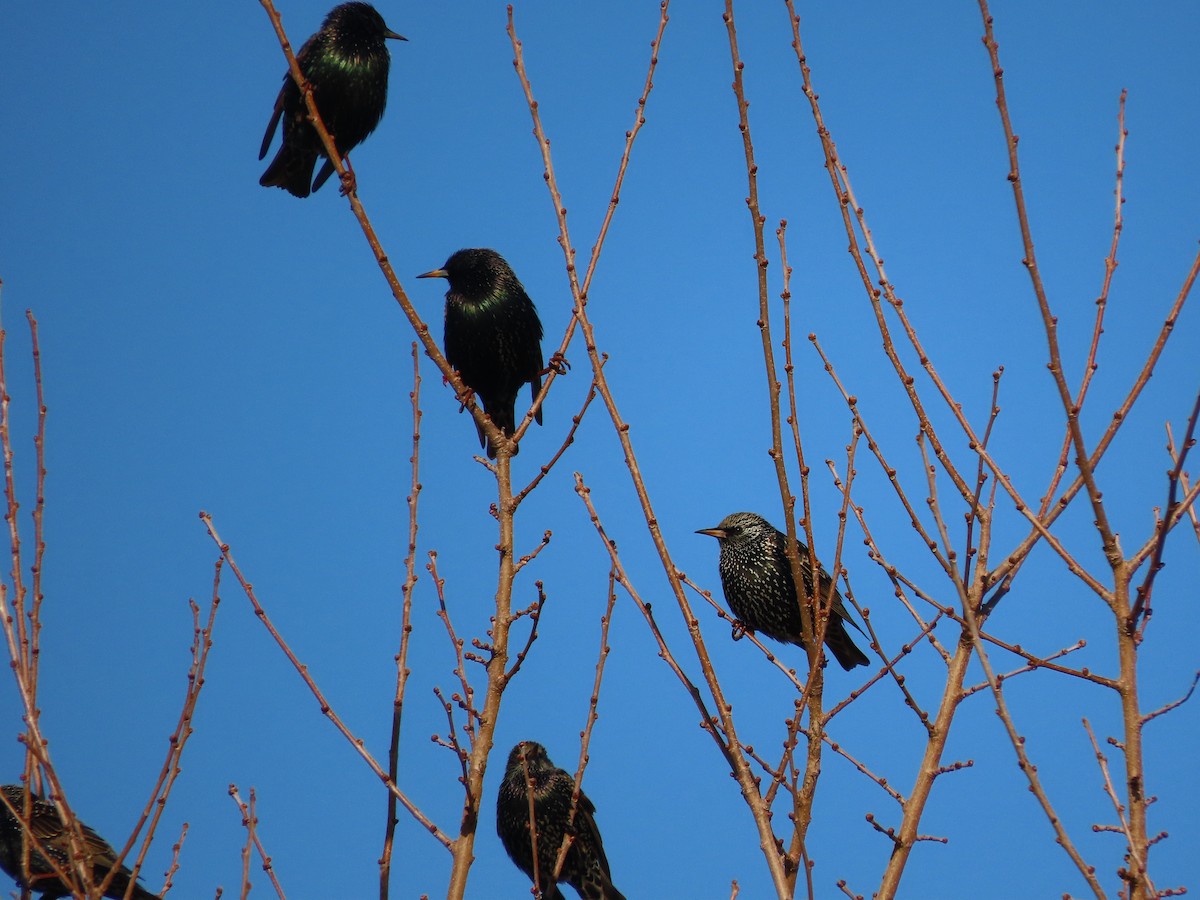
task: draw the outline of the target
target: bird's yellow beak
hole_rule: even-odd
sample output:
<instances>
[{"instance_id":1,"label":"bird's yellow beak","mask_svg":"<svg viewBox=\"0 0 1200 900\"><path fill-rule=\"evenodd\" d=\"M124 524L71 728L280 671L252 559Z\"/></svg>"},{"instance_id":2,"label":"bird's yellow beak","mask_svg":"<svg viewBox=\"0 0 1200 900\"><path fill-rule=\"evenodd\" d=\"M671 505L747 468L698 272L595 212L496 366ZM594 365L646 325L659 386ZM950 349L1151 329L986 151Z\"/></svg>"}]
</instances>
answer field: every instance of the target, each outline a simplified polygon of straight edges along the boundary
<instances>
[{"instance_id":1,"label":"bird's yellow beak","mask_svg":"<svg viewBox=\"0 0 1200 900\"><path fill-rule=\"evenodd\" d=\"M444 269L437 269L415 276L418 278L432 278L437 277L444 278L448 278L448 272Z\"/></svg>"},{"instance_id":2,"label":"bird's yellow beak","mask_svg":"<svg viewBox=\"0 0 1200 900\"><path fill-rule=\"evenodd\" d=\"M700 529L694 533L708 535L720 539L727 537L727 533L724 529L718 528L711 528L707 529Z\"/></svg>"}]
</instances>

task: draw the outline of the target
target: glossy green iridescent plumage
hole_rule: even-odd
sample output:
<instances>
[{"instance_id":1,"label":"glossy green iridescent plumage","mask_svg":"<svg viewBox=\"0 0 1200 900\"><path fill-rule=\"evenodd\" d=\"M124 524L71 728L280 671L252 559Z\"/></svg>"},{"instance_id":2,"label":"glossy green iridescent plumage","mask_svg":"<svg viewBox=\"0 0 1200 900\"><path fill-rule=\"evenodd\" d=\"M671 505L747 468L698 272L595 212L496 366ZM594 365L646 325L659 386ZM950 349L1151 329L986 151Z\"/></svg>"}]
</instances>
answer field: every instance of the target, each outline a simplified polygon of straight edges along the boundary
<instances>
[{"instance_id":1,"label":"glossy green iridescent plumage","mask_svg":"<svg viewBox=\"0 0 1200 900\"><path fill-rule=\"evenodd\" d=\"M322 118L343 158L378 126L386 105L390 58L385 39L407 40L389 29L380 14L367 3L356 2L339 5L328 14L319 31L309 38L296 57L307 80L313 85L314 98ZM311 176L318 157L326 156L318 135L308 120L306 104L290 73L286 74L261 146L259 158L264 159L279 122L283 121L283 144L260 180L260 185L281 187L298 197L305 197L320 187L335 169L328 158L314 181Z\"/></svg>"},{"instance_id":2,"label":"glossy green iridescent plumage","mask_svg":"<svg viewBox=\"0 0 1200 900\"><path fill-rule=\"evenodd\" d=\"M536 309L513 270L499 254L489 249L465 249L452 254L443 267L417 277L443 277L449 281L445 311L444 351L448 361L459 373L464 383L477 394L484 410L496 426L509 436L516 430L515 404L519 389L526 383L531 384L531 400L541 390L543 361L540 343L543 333ZM486 444L489 458L495 458L496 450L485 438L483 430L477 428L481 446ZM534 419L541 425L542 417L540 408Z\"/></svg>"}]
</instances>

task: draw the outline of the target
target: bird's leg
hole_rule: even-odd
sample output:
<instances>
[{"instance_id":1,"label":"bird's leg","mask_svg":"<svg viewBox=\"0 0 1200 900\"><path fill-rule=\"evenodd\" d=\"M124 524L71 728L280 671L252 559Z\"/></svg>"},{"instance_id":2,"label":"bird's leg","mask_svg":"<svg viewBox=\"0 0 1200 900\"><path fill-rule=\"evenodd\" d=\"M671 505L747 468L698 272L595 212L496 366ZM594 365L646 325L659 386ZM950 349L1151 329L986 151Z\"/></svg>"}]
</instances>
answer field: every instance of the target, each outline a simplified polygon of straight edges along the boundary
<instances>
[{"instance_id":1,"label":"bird's leg","mask_svg":"<svg viewBox=\"0 0 1200 900\"><path fill-rule=\"evenodd\" d=\"M343 160L346 171L341 180L341 187L339 192L341 196L346 196L352 193L356 192L356 177L349 157L347 154Z\"/></svg>"},{"instance_id":2,"label":"bird's leg","mask_svg":"<svg viewBox=\"0 0 1200 900\"><path fill-rule=\"evenodd\" d=\"M561 376L566 374L571 367L570 363L566 359L560 352L556 351L551 357L546 367L537 374L540 376L545 376L551 373Z\"/></svg>"},{"instance_id":3,"label":"bird's leg","mask_svg":"<svg viewBox=\"0 0 1200 900\"><path fill-rule=\"evenodd\" d=\"M751 631L744 622L737 619L732 619L732 637L734 641L738 641L747 633Z\"/></svg>"},{"instance_id":4,"label":"bird's leg","mask_svg":"<svg viewBox=\"0 0 1200 900\"><path fill-rule=\"evenodd\" d=\"M460 413L464 411L469 403L473 400L476 395L475 391L470 387L464 384L463 393L456 396L460 403ZM449 381L444 378L444 382Z\"/></svg>"},{"instance_id":5,"label":"bird's leg","mask_svg":"<svg viewBox=\"0 0 1200 900\"><path fill-rule=\"evenodd\" d=\"M467 405L475 395L475 391L464 383L462 394L456 394L456 399L460 400L460 413L464 411ZM450 379L443 374L442 379L443 385L450 385ZM461 374L455 370L461 380Z\"/></svg>"}]
</instances>

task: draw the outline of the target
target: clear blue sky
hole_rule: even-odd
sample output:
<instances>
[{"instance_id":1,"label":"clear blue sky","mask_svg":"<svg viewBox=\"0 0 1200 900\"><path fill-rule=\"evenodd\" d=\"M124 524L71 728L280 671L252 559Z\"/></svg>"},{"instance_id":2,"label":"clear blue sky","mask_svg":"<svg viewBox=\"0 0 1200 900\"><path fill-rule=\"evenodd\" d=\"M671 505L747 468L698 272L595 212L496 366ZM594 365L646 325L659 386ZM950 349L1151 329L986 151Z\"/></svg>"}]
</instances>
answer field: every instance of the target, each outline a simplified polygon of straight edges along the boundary
<instances>
[{"instance_id":1,"label":"clear blue sky","mask_svg":"<svg viewBox=\"0 0 1200 900\"><path fill-rule=\"evenodd\" d=\"M40 318L49 419L42 709L53 756L82 817L116 842L144 801L179 710L191 633L186 598L208 596L215 552L196 515L208 509L278 624L346 720L380 758L386 757L406 530L412 337L334 183L304 202L258 186L257 150L285 65L267 17L256 2L194 6L65 2L0 6L0 161L0 279L23 510L30 510L34 408L24 308ZM590 301L599 341L678 566L717 590L716 544L691 532L743 508L783 521L771 466L745 178L721 3L676 4L642 133ZM938 367L976 423L984 421L993 368L1007 368L994 448L1032 499L1046 484L1063 429L1021 252L979 13L974 4L801 3L803 36L825 112L893 278ZM996 3L993 9L1038 248L1073 385L1079 378L1111 234L1117 97L1129 88L1125 234L1086 430L1094 438L1124 394L1189 266L1200 234L1200 70L1195 3ZM444 283L413 280L462 246L495 246L521 276L555 345L570 319L570 296L528 112L512 67L502 2L378 5L409 43L394 44L389 108L378 131L353 155L361 196L410 295L439 335ZM192 823L173 897L189 900L238 886L243 828L225 787L257 788L261 835L292 900L376 896L385 797L227 581L195 733L145 876L157 890L181 822ZM629 897L725 897L734 878L750 899L771 895L752 823L723 762L630 601L620 597L587 777L617 884ZM783 4L741 3L737 14L768 226L789 219L797 359L819 546L833 547L838 499L822 460L844 460L849 417L803 336L815 330L920 499L914 421L882 359L802 94ZM683 658L686 635L649 544L608 419L597 405L567 457L520 513L517 538L524 553L550 528L555 538L516 589L525 604L541 578L551 599L535 651L505 700L468 896L524 897L527 883L494 839L492 800L503 755L516 739L536 739L573 770L593 674L608 563L571 484L581 470L631 573ZM658 4L569 4L520 2L515 13L582 265L602 217L645 72ZM916 850L902 892L909 897L1012 897L1016 878L1031 897L1085 890L1027 792L986 694L978 694L956 721L950 755L977 765L939 782L921 831L952 838ZM459 633L482 635L495 583L494 480L474 461L474 429L424 358L420 555L436 548ZM1006 695L1071 833L1114 896L1122 839L1090 829L1113 818L1079 718L1107 736L1119 726L1113 697L1071 680L1036 674L1011 681ZM1181 433L1200 376L1200 325L1193 300L1146 395L1100 474L1126 551L1143 542L1166 495L1163 421ZM461 800L453 758L428 740L446 727L431 690L457 687L430 580L424 569L417 592L401 783L445 831L456 830ZM1088 638L1074 664L1112 673L1111 624L1100 604L1041 549L989 624L998 635L1044 653ZM891 848L862 818L898 823L897 807L841 759L827 756L809 849L821 898L842 878L869 894ZM1172 832L1151 857L1159 886L1197 883L1197 701L1146 727L1152 829ZM1196 667L1198 542L1183 528L1173 537L1142 659L1146 709L1179 697ZM700 621L748 741L775 754L795 692L705 608ZM922 737L893 686L883 683L837 721L837 740L906 793ZM890 560L950 601L875 465L862 455L856 496ZM577 343L572 374L558 383L514 467L522 484L559 444L587 389L588 364ZM851 523L843 562L891 653L914 633ZM443 895L450 855L402 816L392 896ZM19 702L12 686L0 688L0 776L15 781L21 766ZM295 46L317 27L328 3L296 0L280 7ZM932 706L943 678L926 647L905 662L914 689ZM1101 559L1083 507L1065 518L1061 531L1090 565ZM995 560L1026 529L1004 501ZM833 669L826 696L842 697L864 680ZM771 240L773 295L781 272ZM256 897L271 890L255 868Z\"/></svg>"}]
</instances>

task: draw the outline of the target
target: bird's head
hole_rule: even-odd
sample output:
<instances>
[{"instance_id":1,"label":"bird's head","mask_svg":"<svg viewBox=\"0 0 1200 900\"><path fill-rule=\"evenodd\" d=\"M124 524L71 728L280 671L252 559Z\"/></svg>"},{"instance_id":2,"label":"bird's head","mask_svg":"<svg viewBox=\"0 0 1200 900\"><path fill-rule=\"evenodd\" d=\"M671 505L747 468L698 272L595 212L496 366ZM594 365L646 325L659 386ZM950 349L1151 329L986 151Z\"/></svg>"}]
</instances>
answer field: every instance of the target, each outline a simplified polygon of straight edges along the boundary
<instances>
[{"instance_id":1,"label":"bird's head","mask_svg":"<svg viewBox=\"0 0 1200 900\"><path fill-rule=\"evenodd\" d=\"M519 284L510 266L496 251L485 248L470 248L457 251L448 258L443 267L420 274L417 278L444 278L448 280L452 292L468 297L479 297L492 295L510 280Z\"/></svg>"},{"instance_id":2,"label":"bird's head","mask_svg":"<svg viewBox=\"0 0 1200 900\"><path fill-rule=\"evenodd\" d=\"M340 34L387 39L407 40L407 38L391 30L387 25L380 13L367 2L350 2L339 5L330 11L323 26Z\"/></svg>"},{"instance_id":3,"label":"bird's head","mask_svg":"<svg viewBox=\"0 0 1200 900\"><path fill-rule=\"evenodd\" d=\"M726 516L715 528L701 529L695 533L716 537L722 546L756 542L771 531L772 526L758 514L747 512L737 512Z\"/></svg>"},{"instance_id":4,"label":"bird's head","mask_svg":"<svg viewBox=\"0 0 1200 900\"><path fill-rule=\"evenodd\" d=\"M535 741L521 741L514 746L509 755L506 767L507 773L523 775L522 764L532 774L544 768L552 767L545 747Z\"/></svg>"}]
</instances>

